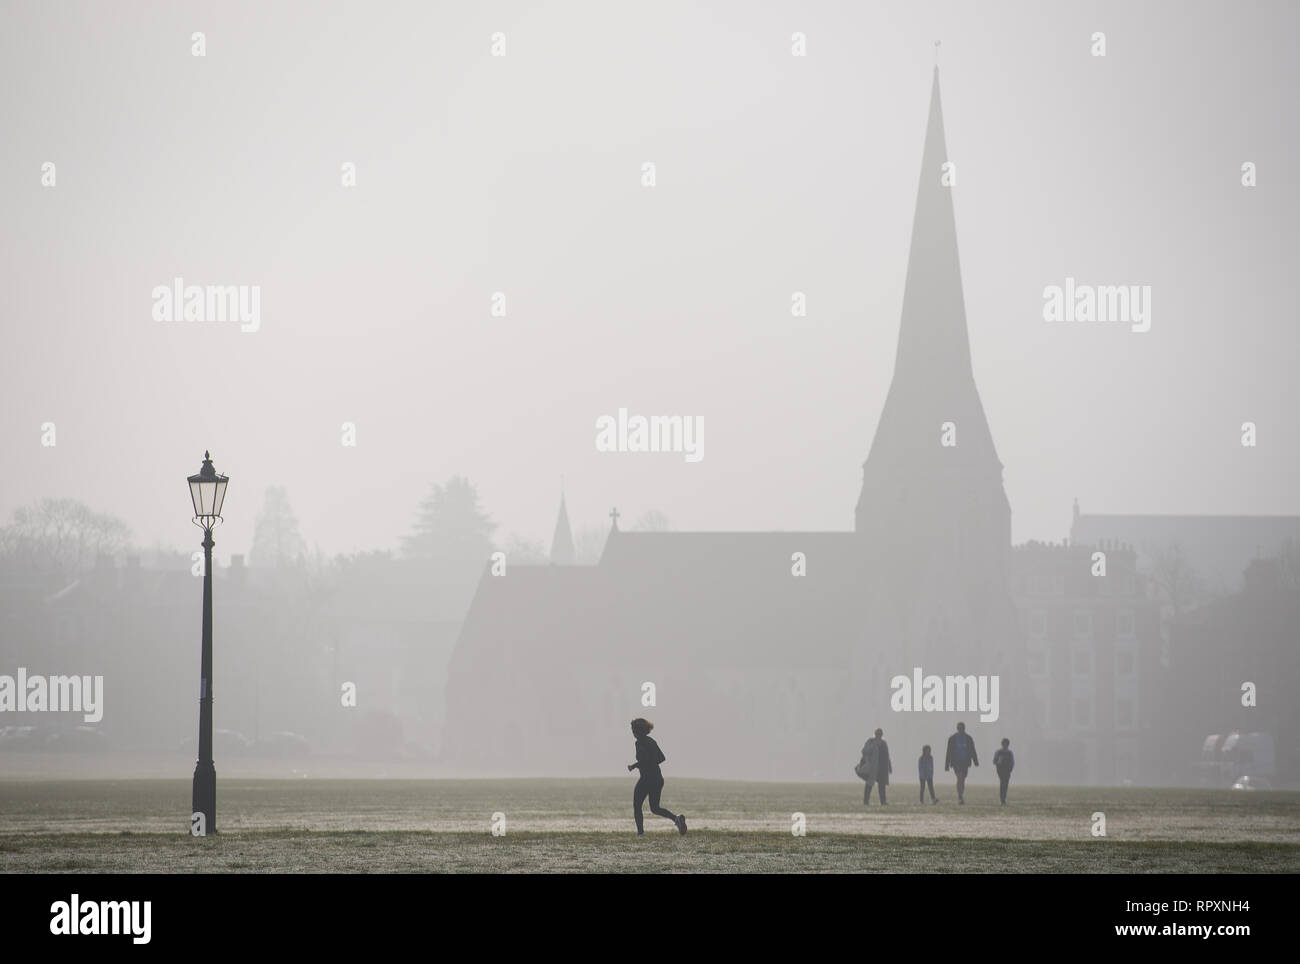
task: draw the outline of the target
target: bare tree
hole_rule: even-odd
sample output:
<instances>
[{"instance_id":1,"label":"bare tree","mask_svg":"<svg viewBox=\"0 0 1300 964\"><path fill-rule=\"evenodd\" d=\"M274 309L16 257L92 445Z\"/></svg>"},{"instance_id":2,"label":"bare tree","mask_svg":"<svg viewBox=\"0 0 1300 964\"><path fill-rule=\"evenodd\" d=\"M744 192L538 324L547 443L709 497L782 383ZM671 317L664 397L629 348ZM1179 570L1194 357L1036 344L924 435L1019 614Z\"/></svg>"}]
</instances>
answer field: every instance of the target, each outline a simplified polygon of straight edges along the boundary
<instances>
[{"instance_id":1,"label":"bare tree","mask_svg":"<svg viewBox=\"0 0 1300 964\"><path fill-rule=\"evenodd\" d=\"M1172 662L1174 633L1182 617L1207 597L1207 591L1203 579L1192 567L1179 543L1173 543L1152 551L1151 575L1161 606L1162 664L1168 665Z\"/></svg>"},{"instance_id":2,"label":"bare tree","mask_svg":"<svg viewBox=\"0 0 1300 964\"><path fill-rule=\"evenodd\" d=\"M603 553L610 529L608 524L598 523L579 527L574 533L575 561L581 565L593 565L598 563ZM663 513L652 509L640 516L632 529L636 531L651 532L665 532L670 530L669 520Z\"/></svg>"},{"instance_id":3,"label":"bare tree","mask_svg":"<svg viewBox=\"0 0 1300 964\"><path fill-rule=\"evenodd\" d=\"M638 531L653 532L666 532L671 530L670 522L666 515L656 509L651 509L640 516L633 528Z\"/></svg>"},{"instance_id":4,"label":"bare tree","mask_svg":"<svg viewBox=\"0 0 1300 964\"><path fill-rule=\"evenodd\" d=\"M574 534L574 554L576 562L581 565L593 565L598 562L603 552L609 529L607 525L596 524L579 527Z\"/></svg>"},{"instance_id":5,"label":"bare tree","mask_svg":"<svg viewBox=\"0 0 1300 964\"><path fill-rule=\"evenodd\" d=\"M511 533L506 540L503 548L508 564L515 565L530 565L547 564L549 560L546 549L543 543L528 539L515 533Z\"/></svg>"},{"instance_id":6,"label":"bare tree","mask_svg":"<svg viewBox=\"0 0 1300 964\"><path fill-rule=\"evenodd\" d=\"M1300 544L1293 538L1288 538L1279 549L1278 556L1278 564L1281 577L1285 586L1292 589L1300 589Z\"/></svg>"},{"instance_id":7,"label":"bare tree","mask_svg":"<svg viewBox=\"0 0 1300 964\"><path fill-rule=\"evenodd\" d=\"M1200 575L1191 565L1181 545L1176 542L1152 552L1151 574L1163 604L1172 610L1172 617L1174 622L1206 598L1207 594L1205 583Z\"/></svg>"},{"instance_id":8,"label":"bare tree","mask_svg":"<svg viewBox=\"0 0 1300 964\"><path fill-rule=\"evenodd\" d=\"M104 513L98 513L76 500L65 498L45 498L32 505L16 508L11 524L0 529L0 554L35 569L55 569L67 576L73 576L93 566L99 554L116 555L130 545L130 529L122 520Z\"/></svg>"}]
</instances>

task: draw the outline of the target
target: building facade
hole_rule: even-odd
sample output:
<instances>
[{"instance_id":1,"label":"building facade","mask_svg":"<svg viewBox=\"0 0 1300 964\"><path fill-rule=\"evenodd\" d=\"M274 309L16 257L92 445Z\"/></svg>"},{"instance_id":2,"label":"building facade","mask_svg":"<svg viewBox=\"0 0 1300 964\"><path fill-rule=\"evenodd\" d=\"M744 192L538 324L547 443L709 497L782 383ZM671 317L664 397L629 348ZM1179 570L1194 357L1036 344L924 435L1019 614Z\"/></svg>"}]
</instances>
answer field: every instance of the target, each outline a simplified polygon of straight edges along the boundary
<instances>
[{"instance_id":1,"label":"building facade","mask_svg":"<svg viewBox=\"0 0 1300 964\"><path fill-rule=\"evenodd\" d=\"M1026 666L1041 730L1032 752L1042 760L1039 770L1051 782L1085 785L1141 782L1151 763L1144 758L1161 691L1159 608L1150 591L1149 580L1138 573L1135 551L1125 545L1105 543L1095 546L1029 543L1013 550L1011 585L1026 646Z\"/></svg>"}]
</instances>

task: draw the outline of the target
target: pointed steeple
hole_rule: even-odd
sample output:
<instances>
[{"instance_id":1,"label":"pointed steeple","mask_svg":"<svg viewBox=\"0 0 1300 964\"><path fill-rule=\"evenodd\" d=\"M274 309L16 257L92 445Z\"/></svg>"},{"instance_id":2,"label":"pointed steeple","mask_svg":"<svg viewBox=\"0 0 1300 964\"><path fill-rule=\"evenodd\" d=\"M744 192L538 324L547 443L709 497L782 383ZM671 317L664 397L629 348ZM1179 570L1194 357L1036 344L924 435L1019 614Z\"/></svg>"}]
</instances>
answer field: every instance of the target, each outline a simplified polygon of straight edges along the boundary
<instances>
[{"instance_id":1,"label":"pointed steeple","mask_svg":"<svg viewBox=\"0 0 1300 964\"><path fill-rule=\"evenodd\" d=\"M895 368L895 382L902 376L910 377L931 374L972 379L969 344L958 254L952 193L956 174L946 150L938 69L934 67L928 119L914 218Z\"/></svg>"},{"instance_id":2,"label":"pointed steeple","mask_svg":"<svg viewBox=\"0 0 1300 964\"><path fill-rule=\"evenodd\" d=\"M550 560L553 565L574 565L576 557L570 524L565 503L564 493L562 488L561 500L550 551Z\"/></svg>"},{"instance_id":3,"label":"pointed steeple","mask_svg":"<svg viewBox=\"0 0 1300 964\"><path fill-rule=\"evenodd\" d=\"M919 503L923 486L933 498L948 499L947 487L958 502L968 502L955 491L965 487L984 504L1005 506L1001 469L973 376L958 253L952 194L957 179L945 143L938 70L935 66L903 299L894 375L864 470L863 486L856 513L857 530L868 533L900 525L907 515L932 509ZM946 424L949 444L942 445Z\"/></svg>"}]
</instances>

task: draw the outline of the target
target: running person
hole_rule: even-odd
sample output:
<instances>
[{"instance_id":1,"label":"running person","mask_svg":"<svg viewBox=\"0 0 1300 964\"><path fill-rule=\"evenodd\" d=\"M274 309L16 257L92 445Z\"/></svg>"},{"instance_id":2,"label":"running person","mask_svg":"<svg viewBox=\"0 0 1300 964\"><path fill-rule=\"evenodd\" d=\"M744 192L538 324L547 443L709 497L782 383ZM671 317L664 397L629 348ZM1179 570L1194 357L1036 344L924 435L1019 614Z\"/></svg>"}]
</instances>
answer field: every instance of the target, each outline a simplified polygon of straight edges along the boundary
<instances>
[{"instance_id":1,"label":"running person","mask_svg":"<svg viewBox=\"0 0 1300 964\"><path fill-rule=\"evenodd\" d=\"M640 775L635 787L633 800L635 821L638 835L644 835L643 818L643 805L648 795L651 813L673 820L680 834L686 835L687 827L685 815L676 815L660 806L660 796L665 782L659 765L667 760L655 740L649 736L654 724L643 718L631 720L631 729L636 741L636 762L628 765L628 771L639 769Z\"/></svg>"}]
</instances>

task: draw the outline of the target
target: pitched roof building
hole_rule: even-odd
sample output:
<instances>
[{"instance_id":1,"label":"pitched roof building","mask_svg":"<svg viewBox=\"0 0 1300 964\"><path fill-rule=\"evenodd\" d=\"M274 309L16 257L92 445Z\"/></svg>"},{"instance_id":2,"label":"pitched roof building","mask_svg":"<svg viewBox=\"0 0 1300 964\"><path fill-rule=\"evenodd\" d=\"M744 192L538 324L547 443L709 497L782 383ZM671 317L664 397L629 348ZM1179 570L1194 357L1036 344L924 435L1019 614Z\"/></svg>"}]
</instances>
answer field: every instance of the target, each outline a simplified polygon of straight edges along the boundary
<instances>
[{"instance_id":1,"label":"pitched roof building","mask_svg":"<svg viewBox=\"0 0 1300 964\"><path fill-rule=\"evenodd\" d=\"M940 746L959 718L990 752L1022 695L1023 647L1008 587L1010 514L997 455L973 378L961 283L937 69L934 73L893 381L864 468L854 532L672 533L612 531L596 566L511 566L502 577L484 572L454 652L449 675L444 757L464 772L522 775L620 773L630 748L628 720L642 714L656 722L672 774L758 779L847 779L864 738L879 725L905 761L924 742ZM999 723L980 724L978 711L891 712L891 680L920 666L926 674L1002 675ZM568 521L562 502L556 544Z\"/></svg>"}]
</instances>

